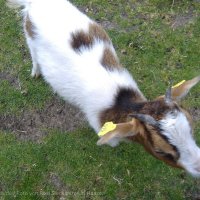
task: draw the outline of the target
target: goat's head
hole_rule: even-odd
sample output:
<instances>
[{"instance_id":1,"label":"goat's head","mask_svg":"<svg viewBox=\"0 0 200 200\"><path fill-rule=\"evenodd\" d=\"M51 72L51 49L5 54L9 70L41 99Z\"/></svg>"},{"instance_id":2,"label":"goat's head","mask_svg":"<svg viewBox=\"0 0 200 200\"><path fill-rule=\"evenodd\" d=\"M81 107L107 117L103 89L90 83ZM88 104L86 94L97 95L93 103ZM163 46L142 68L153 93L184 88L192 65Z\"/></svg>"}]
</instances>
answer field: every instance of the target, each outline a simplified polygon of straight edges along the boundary
<instances>
[{"instance_id":1,"label":"goat's head","mask_svg":"<svg viewBox=\"0 0 200 200\"><path fill-rule=\"evenodd\" d=\"M157 98L154 101L138 103L137 109L134 113L130 114L130 120L127 122L116 124L115 130L110 131L99 139L98 145L107 144L114 146L118 144L122 140L131 140L136 141L143 145L145 149L155 157L174 167L183 168L192 175L196 177L200 177L200 150L193 139L192 118L186 110L179 106L177 102L183 98L193 86L197 84L200 80L200 76L185 82L177 87L168 89L165 96L161 96Z\"/></svg>"}]
</instances>

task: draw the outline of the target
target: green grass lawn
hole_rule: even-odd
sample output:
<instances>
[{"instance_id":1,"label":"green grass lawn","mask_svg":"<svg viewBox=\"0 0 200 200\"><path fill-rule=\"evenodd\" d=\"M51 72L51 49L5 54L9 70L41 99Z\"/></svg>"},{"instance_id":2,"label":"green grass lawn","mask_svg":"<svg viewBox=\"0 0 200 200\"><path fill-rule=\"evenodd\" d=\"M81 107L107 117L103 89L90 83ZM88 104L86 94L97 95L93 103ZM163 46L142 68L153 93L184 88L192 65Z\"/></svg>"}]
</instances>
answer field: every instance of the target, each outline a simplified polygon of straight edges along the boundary
<instances>
[{"instance_id":1,"label":"green grass lawn","mask_svg":"<svg viewBox=\"0 0 200 200\"><path fill-rule=\"evenodd\" d=\"M100 147L96 145L98 138L86 124L73 131L64 131L57 128L42 127L39 131L34 128L34 123L25 127L12 126L20 116L26 117L28 113L33 114L47 112L46 105L56 101L53 93L47 84L41 79L34 79L30 78L31 62L23 34L21 18L18 12L11 10L5 6L5 0L0 0L0 199L21 199L25 200L36 199L90 199L99 200L106 199L149 200L154 199L159 200L200 199L200 181L189 176L184 172L167 166L149 155L137 144L122 144L116 148L105 146ZM200 74L200 2L196 0L184 0L180 1L160 0L145 1L135 0L124 1L120 0L111 1L99 0L74 0L73 2L94 19L103 25L111 37L122 64L127 67L137 81L141 89L148 98L152 99L164 93L171 78L175 83L185 79L190 79ZM182 104L192 112L195 120L195 138L200 146L200 83L190 93ZM35 140L28 134L27 127L33 128L29 131L34 135L34 130L47 133Z\"/></svg>"}]
</instances>

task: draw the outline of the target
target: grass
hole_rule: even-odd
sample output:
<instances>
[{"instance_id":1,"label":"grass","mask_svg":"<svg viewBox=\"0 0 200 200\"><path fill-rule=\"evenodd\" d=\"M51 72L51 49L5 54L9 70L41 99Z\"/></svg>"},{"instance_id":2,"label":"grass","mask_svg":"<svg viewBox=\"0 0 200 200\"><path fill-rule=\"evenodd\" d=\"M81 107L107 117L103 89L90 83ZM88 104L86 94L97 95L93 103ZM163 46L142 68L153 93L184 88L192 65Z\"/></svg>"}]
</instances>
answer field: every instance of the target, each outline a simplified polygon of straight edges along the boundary
<instances>
[{"instance_id":1,"label":"grass","mask_svg":"<svg viewBox=\"0 0 200 200\"><path fill-rule=\"evenodd\" d=\"M68 133L57 130L47 130L50 134L43 138L40 143L18 140L15 135L5 130L0 132L0 199L57 199L61 198L68 199L153 199L159 200L172 199L198 199L200 195L200 181L190 177L183 172L169 167L151 157L137 144L123 144L116 148L96 146L97 137L90 128L86 127L73 132ZM200 42L200 3L193 1L176 1L163 0L141 1L132 0L125 2L121 0L111 1L89 0L76 0L72 1L88 13L91 17L100 22L106 22L109 34L112 40L123 65L127 67L137 81L141 89L147 97L151 99L165 92L171 78L176 82L185 79L189 79L200 74L200 54L199 50ZM31 62L22 31L19 14L6 8L4 0L0 0L0 115L19 115L24 110L31 110L42 109L46 103L52 100L53 94L51 90L42 79L36 80L30 77ZM199 109L200 104L199 95L200 85L198 85L191 92L183 103L188 109ZM197 143L200 144L200 123L196 121L195 128Z\"/></svg>"}]
</instances>

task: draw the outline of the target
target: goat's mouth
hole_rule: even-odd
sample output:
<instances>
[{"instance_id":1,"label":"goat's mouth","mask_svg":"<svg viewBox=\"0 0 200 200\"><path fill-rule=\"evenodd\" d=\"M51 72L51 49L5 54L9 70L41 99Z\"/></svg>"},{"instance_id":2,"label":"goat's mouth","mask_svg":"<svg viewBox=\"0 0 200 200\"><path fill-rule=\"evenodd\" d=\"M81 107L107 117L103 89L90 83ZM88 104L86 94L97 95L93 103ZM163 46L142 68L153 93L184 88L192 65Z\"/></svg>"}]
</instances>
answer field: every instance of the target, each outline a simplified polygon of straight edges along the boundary
<instances>
[{"instance_id":1,"label":"goat's mouth","mask_svg":"<svg viewBox=\"0 0 200 200\"><path fill-rule=\"evenodd\" d=\"M185 169L187 173L191 175L192 177L196 178L200 178L200 169L199 169L193 168L195 169L188 169L190 170L186 169Z\"/></svg>"},{"instance_id":2,"label":"goat's mouth","mask_svg":"<svg viewBox=\"0 0 200 200\"><path fill-rule=\"evenodd\" d=\"M200 178L200 167L196 167L192 168L193 167L188 168L187 166L187 168L184 166L178 163L175 163L167 161L163 159L162 159L166 164L171 166L175 168L181 169L183 170L190 175L195 178Z\"/></svg>"},{"instance_id":3,"label":"goat's mouth","mask_svg":"<svg viewBox=\"0 0 200 200\"><path fill-rule=\"evenodd\" d=\"M182 165L183 167L182 168L189 174L193 177L196 178L200 178L200 159L198 162L197 160L194 164L190 165L186 164L188 165Z\"/></svg>"}]
</instances>

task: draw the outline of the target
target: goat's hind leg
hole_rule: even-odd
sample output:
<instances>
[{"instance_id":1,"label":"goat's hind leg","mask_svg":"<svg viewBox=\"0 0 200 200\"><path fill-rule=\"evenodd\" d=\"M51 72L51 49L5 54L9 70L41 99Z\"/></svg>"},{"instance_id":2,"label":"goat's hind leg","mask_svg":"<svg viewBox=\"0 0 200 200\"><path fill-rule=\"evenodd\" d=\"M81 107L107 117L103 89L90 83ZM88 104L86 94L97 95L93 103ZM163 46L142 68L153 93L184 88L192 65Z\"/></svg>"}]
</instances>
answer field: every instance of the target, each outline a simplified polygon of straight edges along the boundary
<instances>
[{"instance_id":1,"label":"goat's hind leg","mask_svg":"<svg viewBox=\"0 0 200 200\"><path fill-rule=\"evenodd\" d=\"M34 46L35 42L34 41L35 37L34 39L34 28L33 24L30 19L29 15L27 14L25 18L24 27L25 34L26 38L27 44L28 45L32 60L32 69L31 76L37 78L39 77L41 73L39 63L38 63L36 50Z\"/></svg>"},{"instance_id":2,"label":"goat's hind leg","mask_svg":"<svg viewBox=\"0 0 200 200\"><path fill-rule=\"evenodd\" d=\"M40 67L37 61L35 60L34 59L32 54L31 53L32 59L32 66L33 64L32 68L31 75L33 78L37 78L41 75L40 68Z\"/></svg>"},{"instance_id":3,"label":"goat's hind leg","mask_svg":"<svg viewBox=\"0 0 200 200\"><path fill-rule=\"evenodd\" d=\"M29 39L27 39L27 42L31 56L32 60L32 68L31 75L33 78L37 78L39 77L41 73L39 64L37 60L37 55L35 50L32 44L32 41Z\"/></svg>"}]
</instances>

